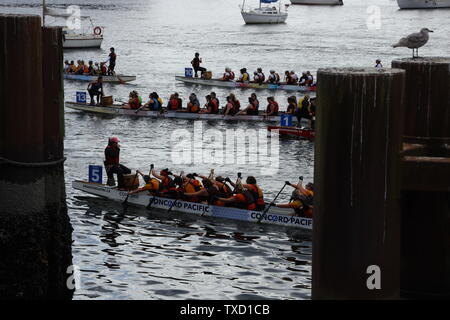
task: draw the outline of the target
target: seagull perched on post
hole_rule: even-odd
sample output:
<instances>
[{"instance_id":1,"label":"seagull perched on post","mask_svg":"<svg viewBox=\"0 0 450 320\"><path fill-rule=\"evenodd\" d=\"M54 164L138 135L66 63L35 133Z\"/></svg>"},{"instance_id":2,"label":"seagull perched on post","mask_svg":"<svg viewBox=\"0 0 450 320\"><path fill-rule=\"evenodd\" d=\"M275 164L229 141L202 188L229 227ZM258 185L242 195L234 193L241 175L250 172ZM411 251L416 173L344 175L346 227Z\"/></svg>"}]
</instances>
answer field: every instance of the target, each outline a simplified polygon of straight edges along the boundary
<instances>
[{"instance_id":1,"label":"seagull perched on post","mask_svg":"<svg viewBox=\"0 0 450 320\"><path fill-rule=\"evenodd\" d=\"M418 48L421 47L427 43L429 39L429 32L433 32L434 31L427 29L429 28L423 28L417 33L413 33L409 35L406 37L400 39L397 44L395 44L391 46L395 48L398 47L406 47L412 49L413 49L413 58L419 57L418 56ZM416 51L416 56L415 54Z\"/></svg>"}]
</instances>

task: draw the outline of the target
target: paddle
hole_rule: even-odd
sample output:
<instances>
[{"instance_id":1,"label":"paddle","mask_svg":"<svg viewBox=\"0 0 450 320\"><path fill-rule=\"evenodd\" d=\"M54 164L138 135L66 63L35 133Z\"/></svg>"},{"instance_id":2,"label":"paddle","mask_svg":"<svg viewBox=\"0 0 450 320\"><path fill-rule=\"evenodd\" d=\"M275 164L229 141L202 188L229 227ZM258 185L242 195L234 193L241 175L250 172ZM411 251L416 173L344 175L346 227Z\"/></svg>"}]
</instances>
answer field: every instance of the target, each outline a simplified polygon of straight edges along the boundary
<instances>
[{"instance_id":1,"label":"paddle","mask_svg":"<svg viewBox=\"0 0 450 320\"><path fill-rule=\"evenodd\" d=\"M122 204L123 207L127 207L128 203L128 199L130 194L130 192L129 190L125 199ZM136 173L134 177L133 182L135 182L138 174L137 170Z\"/></svg>"},{"instance_id":2,"label":"paddle","mask_svg":"<svg viewBox=\"0 0 450 320\"><path fill-rule=\"evenodd\" d=\"M284 185L283 186L276 196L273 200L274 201L270 202L268 206L264 210L257 222L260 223L263 218L266 214L267 212L274 203L278 197L285 187L287 185L291 185L289 181L285 181Z\"/></svg>"},{"instance_id":3,"label":"paddle","mask_svg":"<svg viewBox=\"0 0 450 320\"><path fill-rule=\"evenodd\" d=\"M153 196L149 202L149 203L146 207L147 210L150 210L151 206L155 199L156 195L157 194L153 195ZM154 164L151 164L150 167L149 177L151 174L152 169L153 171L154 165Z\"/></svg>"},{"instance_id":4,"label":"paddle","mask_svg":"<svg viewBox=\"0 0 450 320\"><path fill-rule=\"evenodd\" d=\"M179 198L178 191L175 199L172 203L167 212L170 212L171 211L173 207L179 199ZM184 173L184 171L181 171L180 175L178 176L182 177Z\"/></svg>"}]
</instances>

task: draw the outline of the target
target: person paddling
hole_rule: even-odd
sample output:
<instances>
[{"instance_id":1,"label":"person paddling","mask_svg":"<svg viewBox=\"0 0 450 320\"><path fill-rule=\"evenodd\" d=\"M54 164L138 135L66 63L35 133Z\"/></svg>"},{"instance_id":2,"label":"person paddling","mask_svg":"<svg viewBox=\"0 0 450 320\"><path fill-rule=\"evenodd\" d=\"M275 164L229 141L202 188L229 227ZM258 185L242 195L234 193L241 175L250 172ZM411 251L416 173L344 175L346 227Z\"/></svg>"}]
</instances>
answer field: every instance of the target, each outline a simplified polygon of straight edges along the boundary
<instances>
[{"instance_id":1,"label":"person paddling","mask_svg":"<svg viewBox=\"0 0 450 320\"><path fill-rule=\"evenodd\" d=\"M298 184L292 184L287 181L285 183L295 189L292 193L291 199L289 203L280 204L276 204L276 207L283 208L291 208L295 210L291 215L303 217L312 218L313 216L313 196L314 198L313 184L309 183L303 188L303 177L301 176Z\"/></svg>"},{"instance_id":2,"label":"person paddling","mask_svg":"<svg viewBox=\"0 0 450 320\"><path fill-rule=\"evenodd\" d=\"M160 174L157 174L154 168L152 169L151 170L151 174L160 181L160 195L164 197L175 198L177 197L176 186L173 180L169 175L171 175L171 173L168 168L164 169L160 171Z\"/></svg>"},{"instance_id":3,"label":"person paddling","mask_svg":"<svg viewBox=\"0 0 450 320\"><path fill-rule=\"evenodd\" d=\"M144 175L141 171L137 170L136 172L143 177L145 184L144 186L135 190L130 191L129 194L133 194L147 191L150 195L158 195L159 193L159 182L156 178L152 178L148 175Z\"/></svg>"},{"instance_id":4,"label":"person paddling","mask_svg":"<svg viewBox=\"0 0 450 320\"><path fill-rule=\"evenodd\" d=\"M276 116L278 115L279 107L278 103L275 100L273 96L269 97L267 97L268 105L266 111L263 115L264 116Z\"/></svg>"},{"instance_id":5,"label":"person paddling","mask_svg":"<svg viewBox=\"0 0 450 320\"><path fill-rule=\"evenodd\" d=\"M252 93L248 100L249 102L248 106L243 110L239 111L236 115L258 115L259 105L259 101L255 93Z\"/></svg>"}]
</instances>

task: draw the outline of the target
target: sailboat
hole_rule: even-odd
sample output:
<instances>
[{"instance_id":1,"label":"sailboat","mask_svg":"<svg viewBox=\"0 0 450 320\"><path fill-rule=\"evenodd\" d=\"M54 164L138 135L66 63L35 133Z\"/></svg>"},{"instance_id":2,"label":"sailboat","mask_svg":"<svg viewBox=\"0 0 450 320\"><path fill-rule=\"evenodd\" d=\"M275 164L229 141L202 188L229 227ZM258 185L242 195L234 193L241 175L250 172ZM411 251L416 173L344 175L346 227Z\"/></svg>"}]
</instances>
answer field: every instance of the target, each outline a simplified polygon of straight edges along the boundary
<instances>
[{"instance_id":1,"label":"sailboat","mask_svg":"<svg viewBox=\"0 0 450 320\"><path fill-rule=\"evenodd\" d=\"M257 8L249 9L245 8L245 0L244 0L241 9L241 14L246 24L271 24L284 23L286 20L288 15L287 10L288 5L285 5L285 9L283 12L281 9L281 2L279 3L279 7L273 6L262 6L262 4L269 4L274 3L280 0L259 0L259 7Z\"/></svg>"},{"instance_id":2,"label":"sailboat","mask_svg":"<svg viewBox=\"0 0 450 320\"><path fill-rule=\"evenodd\" d=\"M292 4L309 5L343 5L343 0L290 0Z\"/></svg>"},{"instance_id":3,"label":"sailboat","mask_svg":"<svg viewBox=\"0 0 450 320\"><path fill-rule=\"evenodd\" d=\"M89 32L84 29L80 32L76 32L66 27L63 27L63 48L100 48L103 40L103 29L98 26L94 27L92 20L89 16L81 16L78 18L85 20L89 20L92 28ZM43 24L45 27L45 17L49 16L57 18L69 18L73 16L67 13L63 13L57 12L46 7L45 0L43 0Z\"/></svg>"}]
</instances>

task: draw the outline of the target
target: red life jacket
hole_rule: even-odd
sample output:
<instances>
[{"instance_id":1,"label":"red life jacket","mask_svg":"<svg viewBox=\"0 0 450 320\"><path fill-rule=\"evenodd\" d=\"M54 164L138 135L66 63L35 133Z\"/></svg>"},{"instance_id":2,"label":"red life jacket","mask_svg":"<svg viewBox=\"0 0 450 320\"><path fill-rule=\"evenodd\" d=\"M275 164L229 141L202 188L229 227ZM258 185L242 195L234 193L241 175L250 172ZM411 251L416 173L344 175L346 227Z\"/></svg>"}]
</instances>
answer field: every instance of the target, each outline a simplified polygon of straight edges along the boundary
<instances>
[{"instance_id":1,"label":"red life jacket","mask_svg":"<svg viewBox=\"0 0 450 320\"><path fill-rule=\"evenodd\" d=\"M120 148L114 147L113 147L110 145L108 145L105 149L105 163L108 165L118 165L119 163Z\"/></svg>"},{"instance_id":2,"label":"red life jacket","mask_svg":"<svg viewBox=\"0 0 450 320\"><path fill-rule=\"evenodd\" d=\"M176 187L175 184L171 178L167 176L164 176L162 181L160 184L160 192L162 193L166 193L170 191L176 191Z\"/></svg>"},{"instance_id":3,"label":"red life jacket","mask_svg":"<svg viewBox=\"0 0 450 320\"><path fill-rule=\"evenodd\" d=\"M215 98L211 100L212 106L212 113L216 113L215 114L219 112L219 107L218 100Z\"/></svg>"},{"instance_id":4,"label":"red life jacket","mask_svg":"<svg viewBox=\"0 0 450 320\"><path fill-rule=\"evenodd\" d=\"M274 111L272 115L274 115L272 116L278 115L279 107L278 103L275 101L274 101L268 105L266 112L267 113L271 112L270 107L272 105L273 105L275 110Z\"/></svg>"},{"instance_id":5,"label":"red life jacket","mask_svg":"<svg viewBox=\"0 0 450 320\"><path fill-rule=\"evenodd\" d=\"M102 64L101 69L102 74L105 74L107 71L107 69L105 65L103 65Z\"/></svg>"},{"instance_id":6,"label":"red life jacket","mask_svg":"<svg viewBox=\"0 0 450 320\"><path fill-rule=\"evenodd\" d=\"M175 110L179 109L180 105L179 99L171 99L170 101L170 105L169 110Z\"/></svg>"},{"instance_id":7,"label":"red life jacket","mask_svg":"<svg viewBox=\"0 0 450 320\"><path fill-rule=\"evenodd\" d=\"M263 197L263 193L262 191L257 185L249 184L248 186L250 190L249 190L253 195L256 200L256 205L259 206L264 206L265 204L265 202Z\"/></svg>"},{"instance_id":8,"label":"red life jacket","mask_svg":"<svg viewBox=\"0 0 450 320\"><path fill-rule=\"evenodd\" d=\"M232 100L233 108L233 112L235 113L239 112L241 105L240 107L240 103L239 100L234 100L233 102Z\"/></svg>"},{"instance_id":9,"label":"red life jacket","mask_svg":"<svg viewBox=\"0 0 450 320\"><path fill-rule=\"evenodd\" d=\"M250 191L246 190L241 193L240 194L244 196L245 200L244 202L236 202L236 207L243 209L251 210L255 210L256 208L255 200L254 196Z\"/></svg>"},{"instance_id":10,"label":"red life jacket","mask_svg":"<svg viewBox=\"0 0 450 320\"><path fill-rule=\"evenodd\" d=\"M229 72L230 74L229 80L234 80L235 76L234 72L231 71Z\"/></svg>"}]
</instances>

